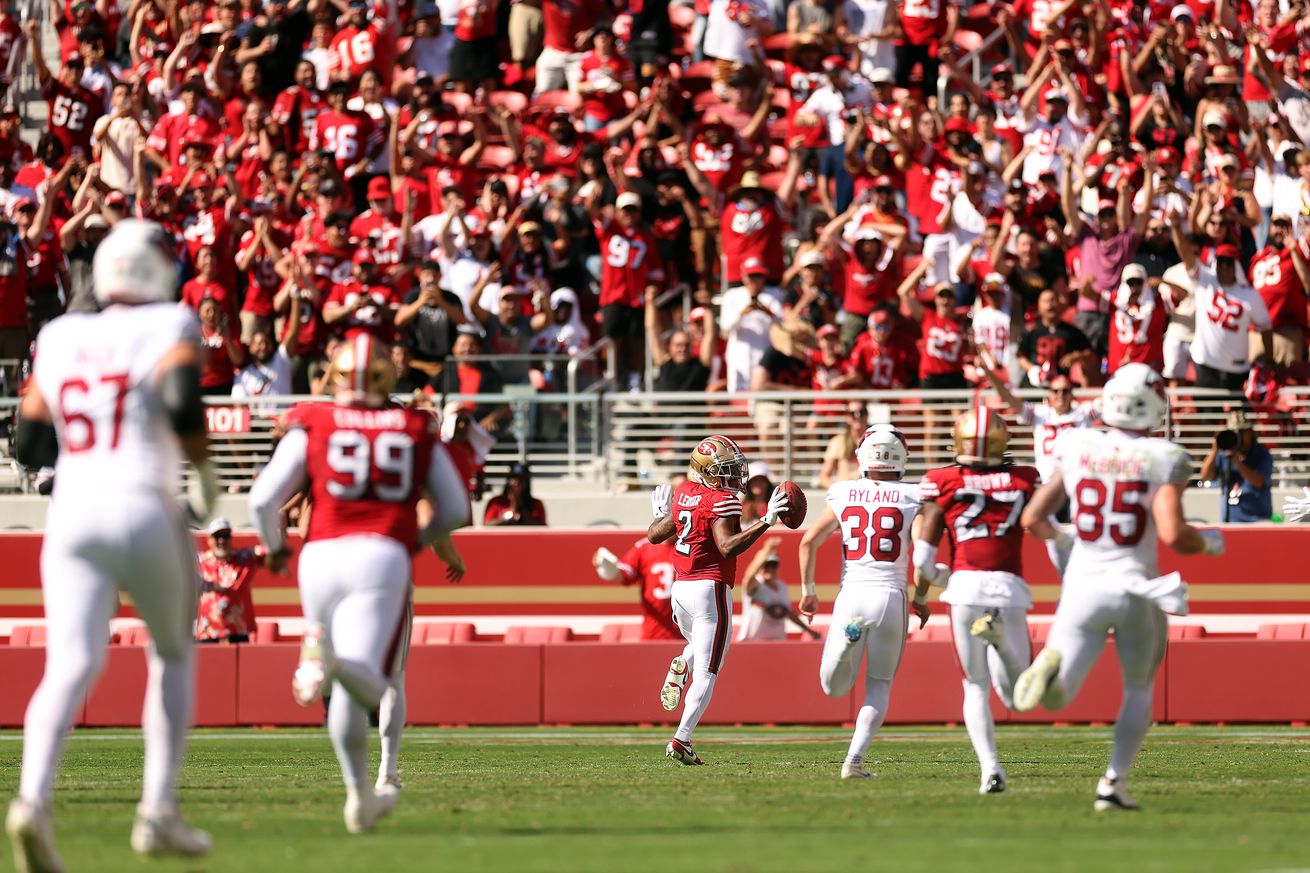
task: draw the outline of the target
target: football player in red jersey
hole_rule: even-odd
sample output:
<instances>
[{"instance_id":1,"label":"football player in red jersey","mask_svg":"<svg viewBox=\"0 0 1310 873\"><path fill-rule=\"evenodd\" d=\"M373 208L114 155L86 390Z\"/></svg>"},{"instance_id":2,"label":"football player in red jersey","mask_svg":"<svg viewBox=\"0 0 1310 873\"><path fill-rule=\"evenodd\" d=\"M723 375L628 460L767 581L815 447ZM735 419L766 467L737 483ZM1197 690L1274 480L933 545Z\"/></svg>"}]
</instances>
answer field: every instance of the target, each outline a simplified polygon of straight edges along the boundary
<instances>
[{"instance_id":1,"label":"football player in red jersey","mask_svg":"<svg viewBox=\"0 0 1310 873\"><path fill-rule=\"evenodd\" d=\"M330 376L336 403L296 405L287 416L287 432L251 489L251 513L269 555L268 568L280 572L289 556L281 509L294 494L307 490L314 504L299 562L299 586L304 612L309 622L292 688L298 702L306 706L318 699L326 682L336 683L328 709L328 727L348 791L343 815L349 833L367 832L395 805L397 794L391 785L375 790L368 775L368 713L379 706L402 651L411 576L410 555L421 545L436 542L469 519L468 498L455 467L438 439L435 419L421 411L386 405L395 372L380 344L368 333L359 333L335 355ZM420 529L416 504L425 493L432 503L432 515Z\"/></svg>"},{"instance_id":2,"label":"football player in red jersey","mask_svg":"<svg viewBox=\"0 0 1310 873\"><path fill-rule=\"evenodd\" d=\"M645 538L637 540L620 558L602 547L593 555L593 564L599 577L607 581L617 581L626 586L639 582L642 586L641 604L643 615L640 640L674 640L682 638L677 625L673 619L671 607L672 587L675 576L673 546L668 543L652 544Z\"/></svg>"},{"instance_id":3,"label":"football player in red jersey","mask_svg":"<svg viewBox=\"0 0 1310 873\"><path fill-rule=\"evenodd\" d=\"M703 763L692 747L691 736L707 708L731 635L732 607L731 591L736 579L736 558L771 528L788 509L788 500L780 487L771 494L764 517L743 531L740 524L742 506L739 493L745 489L748 465L745 456L731 438L715 435L700 441L691 456L687 480L675 489L661 485L651 494L654 519L648 530L649 542L659 544L673 538L675 579L672 592L673 618L687 644L682 654L673 659L660 694L664 709L675 711L689 676L694 670L695 680L688 691L679 728L665 749L668 757L689 766Z\"/></svg>"},{"instance_id":4,"label":"football player in red jersey","mask_svg":"<svg viewBox=\"0 0 1310 873\"><path fill-rule=\"evenodd\" d=\"M944 528L952 545L952 565L943 601L950 605L953 637L960 665L964 673L964 722L982 770L980 794L999 793L1006 789L1006 775L998 760L987 689L989 680L1006 706L1012 707L1014 682L1032 660L1025 612L1032 606L1031 591L1023 579L1021 514L1040 481L1036 467L1011 465L1004 460L1009 431L999 413L981 404L959 417L953 431L956 465L928 471L920 485L923 502L921 525L912 560L919 572L915 600L923 602L930 584L946 584L947 566L936 563L937 545Z\"/></svg>"}]
</instances>

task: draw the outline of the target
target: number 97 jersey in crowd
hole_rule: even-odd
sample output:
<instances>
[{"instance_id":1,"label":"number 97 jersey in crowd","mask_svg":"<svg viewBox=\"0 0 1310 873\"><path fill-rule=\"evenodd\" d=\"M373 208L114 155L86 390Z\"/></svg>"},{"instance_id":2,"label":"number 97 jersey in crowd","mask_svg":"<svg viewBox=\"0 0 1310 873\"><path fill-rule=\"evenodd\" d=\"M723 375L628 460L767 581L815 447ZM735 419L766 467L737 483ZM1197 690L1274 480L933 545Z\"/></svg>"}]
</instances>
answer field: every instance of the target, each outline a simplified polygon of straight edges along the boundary
<instances>
[{"instance_id":1,"label":"number 97 jersey in crowd","mask_svg":"<svg viewBox=\"0 0 1310 873\"><path fill-rule=\"evenodd\" d=\"M904 592L907 586L912 523L922 504L920 486L895 480L864 479L834 483L828 490L825 501L838 520L842 541L842 587L853 584L890 588Z\"/></svg>"},{"instance_id":2,"label":"number 97 jersey in crowd","mask_svg":"<svg viewBox=\"0 0 1310 873\"><path fill-rule=\"evenodd\" d=\"M1064 578L1066 586L1071 579L1093 580L1095 576L1153 578L1159 575L1157 533L1151 508L1156 493L1163 484L1186 485L1191 475L1191 462L1184 449L1165 439L1137 436L1117 430L1106 431L1079 429L1063 432L1054 443L1053 457L1070 502L1069 510L1074 529L1075 542Z\"/></svg>"}]
</instances>

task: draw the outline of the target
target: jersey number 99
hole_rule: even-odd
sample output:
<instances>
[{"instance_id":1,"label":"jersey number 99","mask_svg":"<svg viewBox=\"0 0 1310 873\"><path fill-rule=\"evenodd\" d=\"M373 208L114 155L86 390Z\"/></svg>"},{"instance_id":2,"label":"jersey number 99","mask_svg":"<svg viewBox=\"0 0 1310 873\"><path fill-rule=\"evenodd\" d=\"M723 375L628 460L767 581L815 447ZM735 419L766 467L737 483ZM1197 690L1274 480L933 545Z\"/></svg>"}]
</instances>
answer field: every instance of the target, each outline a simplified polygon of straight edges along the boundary
<instances>
[{"instance_id":1,"label":"jersey number 99","mask_svg":"<svg viewBox=\"0 0 1310 873\"><path fill-rule=\"evenodd\" d=\"M333 473L345 479L331 479L326 485L328 492L334 497L344 500L358 500L372 498L388 502L401 502L409 498L413 487L414 445L412 438L404 432L384 431L377 433L372 442L366 434L352 430L339 430L332 433L327 442L327 462Z\"/></svg>"}]
</instances>

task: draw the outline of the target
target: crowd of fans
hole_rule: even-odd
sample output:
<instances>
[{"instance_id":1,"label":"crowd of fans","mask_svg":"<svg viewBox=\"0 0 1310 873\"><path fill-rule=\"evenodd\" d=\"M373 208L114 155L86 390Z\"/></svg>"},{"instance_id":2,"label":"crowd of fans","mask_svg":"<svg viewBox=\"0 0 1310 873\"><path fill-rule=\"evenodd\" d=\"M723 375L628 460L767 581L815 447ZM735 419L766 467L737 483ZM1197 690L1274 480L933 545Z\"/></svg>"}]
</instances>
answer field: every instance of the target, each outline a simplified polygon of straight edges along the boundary
<instances>
[{"instance_id":1,"label":"crowd of fans","mask_svg":"<svg viewBox=\"0 0 1310 873\"><path fill-rule=\"evenodd\" d=\"M35 22L20 27L11 0L2 0L0 70L26 51L48 107L48 128L33 151L19 138L16 112L0 113L0 358L23 358L37 329L60 312L93 308L89 260L108 227L126 215L153 218L174 233L185 280L178 299L198 312L208 353L203 384L213 394L309 393L335 340L364 330L391 344L401 387L426 394L492 393L515 383L551 390L558 364L527 355L575 356L606 338L621 390L732 391L808 388L963 388L984 380L972 363L978 348L990 349L1011 386L1044 386L1059 375L1093 387L1128 360L1150 363L1175 383L1264 393L1305 378L1310 201L1310 44L1302 1L1033 0L966 6L947 0L699 0L685 7L662 0L188 0L51 0L59 56L43 58ZM507 420L507 406L470 409L480 430L493 435ZM756 403L757 426L767 435L782 406ZM980 78L965 51L998 32L982 53ZM845 404L828 406L836 430Z\"/></svg>"}]
</instances>

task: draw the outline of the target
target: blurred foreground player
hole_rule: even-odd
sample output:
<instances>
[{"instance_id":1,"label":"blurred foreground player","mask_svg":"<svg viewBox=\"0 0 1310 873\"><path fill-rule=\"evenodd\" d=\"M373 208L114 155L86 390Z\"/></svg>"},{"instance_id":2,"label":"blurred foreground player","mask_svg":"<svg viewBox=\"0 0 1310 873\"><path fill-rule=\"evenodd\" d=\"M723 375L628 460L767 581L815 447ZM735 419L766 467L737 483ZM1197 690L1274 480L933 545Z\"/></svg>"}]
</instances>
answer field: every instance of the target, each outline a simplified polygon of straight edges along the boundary
<instances>
[{"instance_id":1,"label":"blurred foreground player","mask_svg":"<svg viewBox=\"0 0 1310 873\"><path fill-rule=\"evenodd\" d=\"M739 494L745 489L748 463L740 448L729 438L715 435L702 440L692 453L687 480L674 489L661 485L651 494L654 519L647 532L650 543L662 543L673 537L675 578L672 595L673 617L687 644L682 654L672 660L661 691L661 703L668 712L676 709L689 676L694 671L695 679L688 690L680 725L666 749L667 756L686 765L704 764L692 747L691 736L708 706L731 637L732 599L730 591L736 579L736 558L771 528L788 509L788 500L780 487L773 491L763 517L744 531L740 527L742 505Z\"/></svg>"},{"instance_id":2,"label":"blurred foreground player","mask_svg":"<svg viewBox=\"0 0 1310 873\"><path fill-rule=\"evenodd\" d=\"M1137 809L1127 790L1127 778L1150 726L1153 679L1166 650L1167 613L1186 614L1186 586L1175 573L1159 577L1157 539L1179 554L1223 554L1223 535L1217 530L1199 530L1185 522L1181 500L1191 472L1187 451L1169 441L1148 436L1163 424L1167 406L1163 378L1144 364L1130 363L1119 369L1103 389L1103 419L1109 431L1077 429L1060 434L1054 445L1055 470L1022 515L1023 525L1039 539L1052 539L1057 532L1047 516L1067 496L1071 504L1075 536L1047 646L1015 683L1014 709L1027 712L1040 705L1055 712L1071 702L1102 652L1108 633L1113 630L1124 683L1124 699L1116 721L1110 766L1096 788L1095 810Z\"/></svg>"},{"instance_id":3,"label":"blurred foreground player","mask_svg":"<svg viewBox=\"0 0 1310 873\"><path fill-rule=\"evenodd\" d=\"M43 428L53 424L58 440L57 480L41 556L47 635L45 673L26 711L23 761L18 798L10 805L6 825L19 871L63 871L54 847L49 802L63 738L103 661L121 589L129 594L150 632L147 685L142 721L145 746L143 791L131 835L131 847L140 854L204 855L212 848L209 835L186 825L180 817L175 787L193 707L194 675L192 626L199 588L194 548L176 499L179 453L194 465L198 485L188 497L194 515L207 517L217 496L217 482L207 454L204 410L201 403L199 329L193 312L176 306L177 272L172 238L153 222L122 220L97 248L93 264L95 294L103 312L67 315L51 322L39 335L33 381L23 399L16 451L21 462L39 466L50 461L31 455Z\"/></svg>"},{"instance_id":4,"label":"blurred foreground player","mask_svg":"<svg viewBox=\"0 0 1310 873\"><path fill-rule=\"evenodd\" d=\"M835 483L828 489L824 510L804 535L799 546L803 596L799 612L811 618L818 609L815 569L818 546L840 528L842 536L841 588L836 599L819 670L823 692L832 697L846 696L854 686L862 661L867 661L865 700L857 716L854 734L841 769L841 779L874 777L863 765L864 755L885 718L889 703L891 683L900 663L906 639L909 609L906 578L910 557L911 527L921 504L919 486L901 482L909 458L903 437L894 428L879 426L868 430L856 451L862 479ZM925 601L916 599L913 606L922 626L930 615Z\"/></svg>"},{"instance_id":5,"label":"blurred foreground player","mask_svg":"<svg viewBox=\"0 0 1310 873\"><path fill-rule=\"evenodd\" d=\"M439 442L434 419L421 411L387 405L395 371L378 342L365 332L348 340L334 357L329 379L335 403L298 405L286 416L288 430L251 489L251 512L261 538L268 548L270 569L281 570L289 554L280 509L295 494L307 488L314 506L299 563L300 600L309 623L292 689L302 706L317 700L326 682L335 683L328 710L328 728L346 783L345 824L350 833L368 832L394 806L398 794L388 786L376 791L367 773L368 713L379 706L404 649L413 551L468 521L467 495L458 472ZM425 493L434 508L427 525L419 529L416 504Z\"/></svg>"},{"instance_id":6,"label":"blurred foreground player","mask_svg":"<svg viewBox=\"0 0 1310 873\"><path fill-rule=\"evenodd\" d=\"M921 525L912 560L919 572L916 599L925 600L930 583L946 585L942 600L950 605L952 635L960 667L964 673L964 722L981 768L980 794L999 793L1006 789L1006 773L999 763L989 702L989 683L1007 707L1012 707L1014 683L1032 659L1025 613L1032 607L1032 594L1023 577L1021 514L1040 482L1037 468L1007 464L1004 457L1010 434L1000 414L980 404L958 418L953 432L956 465L929 471L920 483L923 502ZM937 547L944 529L952 546L952 567L947 581L944 565L936 564Z\"/></svg>"}]
</instances>

